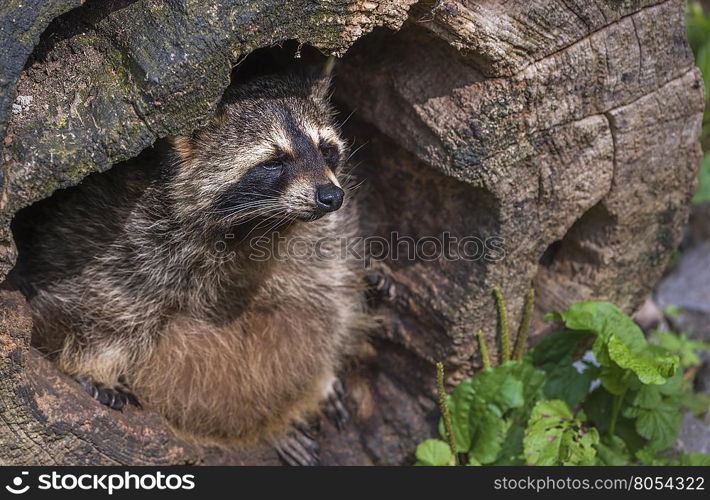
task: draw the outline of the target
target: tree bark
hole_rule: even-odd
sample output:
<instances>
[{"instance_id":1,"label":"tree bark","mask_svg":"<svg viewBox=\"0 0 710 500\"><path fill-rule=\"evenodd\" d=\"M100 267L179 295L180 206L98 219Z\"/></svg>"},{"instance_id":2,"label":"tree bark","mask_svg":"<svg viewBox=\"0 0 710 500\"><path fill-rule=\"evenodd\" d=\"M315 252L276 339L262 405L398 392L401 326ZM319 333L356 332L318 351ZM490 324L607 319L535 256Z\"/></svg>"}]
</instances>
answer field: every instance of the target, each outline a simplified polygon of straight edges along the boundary
<instances>
[{"instance_id":1,"label":"tree bark","mask_svg":"<svg viewBox=\"0 0 710 500\"><path fill-rule=\"evenodd\" d=\"M499 237L506 254L500 259L460 260L387 258L397 294L378 311L387 320L373 340L376 353L351 372L349 385L362 405L356 420L342 433L325 423L321 429L322 461L327 464L395 464L411 462L416 443L436 433L433 361L445 361L451 382L473 373L480 365L474 333L482 328L492 347L496 324L492 288L499 285L509 302L511 331L515 331L525 292L533 283L539 295L534 332L544 332L539 314L585 298L612 300L632 312L659 278L677 244L687 215L701 153L698 140L704 104L702 81L684 35L684 1L541 0L333 1L220 0L210 8L195 0L122 0L88 3L48 21L82 2L56 0L34 10L11 3L0 11L2 26L25 36L15 48L5 50L0 30L0 135L4 136L2 191L0 202L0 271L4 277L16 259L9 223L19 209L137 154L163 136L188 132L206 121L227 85L233 66L252 50L294 40L342 57L336 66L336 100L341 108L356 111L345 132L367 146L357 155L367 184L364 204L373 234L388 239L394 231L403 236ZM0 464L275 464L277 456L266 447L244 450L218 450L181 442L151 409L116 412L99 406L30 347L31 321L20 293L5 289L0 298ZM31 103L14 102L16 95L33 97Z\"/></svg>"}]
</instances>

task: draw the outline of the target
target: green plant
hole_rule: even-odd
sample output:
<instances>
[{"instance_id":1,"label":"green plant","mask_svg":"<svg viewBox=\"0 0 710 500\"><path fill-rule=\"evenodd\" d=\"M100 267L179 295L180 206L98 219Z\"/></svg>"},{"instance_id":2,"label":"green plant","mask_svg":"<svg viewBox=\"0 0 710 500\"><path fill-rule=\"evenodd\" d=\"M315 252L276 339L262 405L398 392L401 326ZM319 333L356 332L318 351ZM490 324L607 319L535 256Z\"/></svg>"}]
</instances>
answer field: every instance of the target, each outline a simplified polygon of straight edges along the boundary
<instances>
[{"instance_id":1,"label":"green plant","mask_svg":"<svg viewBox=\"0 0 710 500\"><path fill-rule=\"evenodd\" d=\"M689 42L695 56L695 63L701 71L704 82L706 104L710 97L710 18L704 13L703 8L697 0L688 3L686 19L686 29ZM698 188L693 203L701 203L710 201L710 154L705 154L700 167ZM701 140L704 151L710 146L710 108L706 105L703 121Z\"/></svg>"},{"instance_id":2,"label":"green plant","mask_svg":"<svg viewBox=\"0 0 710 500\"><path fill-rule=\"evenodd\" d=\"M706 153L704 156L700 166L698 187L695 195L693 199L693 204L698 204L710 201L710 153Z\"/></svg>"},{"instance_id":3,"label":"green plant","mask_svg":"<svg viewBox=\"0 0 710 500\"><path fill-rule=\"evenodd\" d=\"M445 440L429 439L418 446L416 454L419 465L489 464L494 465L574 465L689 464L710 463L710 458L700 454L673 454L671 449L679 432L684 408L699 414L707 410L709 398L693 393L690 377L683 376L700 362L695 352L708 346L691 340L684 335L655 332L648 342L639 327L614 305L603 302L580 302L572 305L567 311L547 315L560 328L518 359L487 367L476 376L463 381L445 398L443 391L443 366L438 366L440 403L450 417L440 422L440 434ZM499 317L504 309L501 293L496 292ZM525 316L531 310L532 293L528 297ZM488 353L483 338L479 335L482 351ZM518 345L527 332L518 333ZM511 352L501 345L501 353ZM508 336L501 330L503 343Z\"/></svg>"}]
</instances>

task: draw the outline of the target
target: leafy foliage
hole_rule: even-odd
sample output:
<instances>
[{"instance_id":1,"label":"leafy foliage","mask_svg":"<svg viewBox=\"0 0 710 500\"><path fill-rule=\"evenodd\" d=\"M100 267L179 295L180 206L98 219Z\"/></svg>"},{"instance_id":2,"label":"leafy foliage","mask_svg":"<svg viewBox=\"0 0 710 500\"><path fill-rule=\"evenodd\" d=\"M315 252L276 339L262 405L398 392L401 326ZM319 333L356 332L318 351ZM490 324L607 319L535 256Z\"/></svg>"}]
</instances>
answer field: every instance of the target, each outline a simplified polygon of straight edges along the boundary
<instances>
[{"instance_id":1,"label":"leafy foliage","mask_svg":"<svg viewBox=\"0 0 710 500\"><path fill-rule=\"evenodd\" d=\"M442 441L435 439L428 439L421 443L417 448L416 452L417 462L415 465L440 466L453 465L454 457L448 444Z\"/></svg>"},{"instance_id":2,"label":"leafy foliage","mask_svg":"<svg viewBox=\"0 0 710 500\"><path fill-rule=\"evenodd\" d=\"M459 384L447 400L451 413L454 434L458 450L475 458L479 464L492 464L497 462L499 458L520 462L519 456L502 456L506 441L513 425L523 425L529 417L531 408L526 407L526 401L537 399L542 388L544 373L529 364L514 361L510 361L496 367L486 369L476 377L468 379ZM440 425L440 435L446 437L443 421Z\"/></svg>"},{"instance_id":3,"label":"leafy foliage","mask_svg":"<svg viewBox=\"0 0 710 500\"><path fill-rule=\"evenodd\" d=\"M692 202L698 204L710 201L710 153L705 153L700 167L698 188Z\"/></svg>"},{"instance_id":4,"label":"leafy foliage","mask_svg":"<svg viewBox=\"0 0 710 500\"><path fill-rule=\"evenodd\" d=\"M525 457L528 463L539 465L595 465L596 447L599 442L599 434L595 428L585 428L579 420L575 418L566 403L560 400L543 400L537 402L532 412L524 437L524 449Z\"/></svg>"},{"instance_id":5,"label":"leafy foliage","mask_svg":"<svg viewBox=\"0 0 710 500\"><path fill-rule=\"evenodd\" d=\"M441 440L429 439L417 448L418 465L452 465L458 463L472 465L567 465L700 464L710 461L710 457L700 454L673 454L669 450L675 442L681 426L683 408L701 414L708 409L708 397L693 393L691 381L684 378L682 370L696 366L700 361L696 351L707 348L705 344L688 339L684 334L654 332L649 343L639 327L616 306L603 302L579 302L565 311L548 314L547 319L558 322L559 330L545 338L519 360L508 361L485 369L475 377L462 381L445 400L450 413L452 445L447 444L444 422L440 422ZM450 451L454 445L458 453L457 457Z\"/></svg>"},{"instance_id":6,"label":"leafy foliage","mask_svg":"<svg viewBox=\"0 0 710 500\"><path fill-rule=\"evenodd\" d=\"M668 332L663 332L657 331L652 333L651 338L651 343L660 347L660 351L665 351L679 356L681 367L686 368L700 365L701 361L696 352L706 348L705 344L701 342L692 340L684 333L676 334Z\"/></svg>"}]
</instances>

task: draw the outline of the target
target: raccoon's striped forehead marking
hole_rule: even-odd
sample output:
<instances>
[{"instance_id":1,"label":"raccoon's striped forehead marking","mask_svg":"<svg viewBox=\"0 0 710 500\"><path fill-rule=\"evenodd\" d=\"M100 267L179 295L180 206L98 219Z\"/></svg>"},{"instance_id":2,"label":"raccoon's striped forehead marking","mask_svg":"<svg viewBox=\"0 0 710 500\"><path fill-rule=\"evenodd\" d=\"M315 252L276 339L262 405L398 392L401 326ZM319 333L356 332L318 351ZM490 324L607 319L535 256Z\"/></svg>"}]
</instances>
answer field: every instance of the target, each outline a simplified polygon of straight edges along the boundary
<instances>
[{"instance_id":1,"label":"raccoon's striped forehead marking","mask_svg":"<svg viewBox=\"0 0 710 500\"><path fill-rule=\"evenodd\" d=\"M279 123L275 123L270 132L270 137L273 142L272 151L273 154L273 146L284 153L293 157L296 153L289 131Z\"/></svg>"},{"instance_id":2,"label":"raccoon's striped forehead marking","mask_svg":"<svg viewBox=\"0 0 710 500\"><path fill-rule=\"evenodd\" d=\"M342 149L343 147L343 143L341 138L337 132L333 127L328 126L318 129L319 135L316 144L327 142L333 143Z\"/></svg>"},{"instance_id":3,"label":"raccoon's striped forehead marking","mask_svg":"<svg viewBox=\"0 0 710 500\"><path fill-rule=\"evenodd\" d=\"M299 153L303 153L305 150L318 148L323 142L330 142L342 149L343 146L342 141L333 127L327 126L321 126L308 120L303 118L299 119L295 118L289 111L283 116L283 120L274 124L271 131L271 137L277 147L282 151L292 157L296 157Z\"/></svg>"},{"instance_id":4,"label":"raccoon's striped forehead marking","mask_svg":"<svg viewBox=\"0 0 710 500\"><path fill-rule=\"evenodd\" d=\"M274 144L266 143L257 143L240 155L239 162L246 167L258 164L268 160L273 157L278 150L276 149Z\"/></svg>"},{"instance_id":5,"label":"raccoon's striped forehead marking","mask_svg":"<svg viewBox=\"0 0 710 500\"><path fill-rule=\"evenodd\" d=\"M304 129L303 131L307 137L308 136L314 145L318 145L320 140L320 133L319 128L312 124L306 123L304 125Z\"/></svg>"}]
</instances>

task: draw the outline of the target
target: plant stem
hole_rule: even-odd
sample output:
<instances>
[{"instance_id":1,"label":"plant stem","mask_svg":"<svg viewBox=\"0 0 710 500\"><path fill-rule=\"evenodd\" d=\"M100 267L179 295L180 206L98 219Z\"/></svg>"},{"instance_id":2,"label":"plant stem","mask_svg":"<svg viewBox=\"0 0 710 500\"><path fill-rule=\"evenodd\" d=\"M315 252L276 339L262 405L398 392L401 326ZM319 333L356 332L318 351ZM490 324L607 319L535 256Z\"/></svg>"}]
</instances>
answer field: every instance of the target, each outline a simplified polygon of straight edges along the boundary
<instances>
[{"instance_id":1,"label":"plant stem","mask_svg":"<svg viewBox=\"0 0 710 500\"><path fill-rule=\"evenodd\" d=\"M499 319L499 323L501 334L500 342L501 344L501 352L502 362L506 362L510 360L510 342L506 308L501 291L498 287L494 287L494 291Z\"/></svg>"},{"instance_id":2,"label":"plant stem","mask_svg":"<svg viewBox=\"0 0 710 500\"><path fill-rule=\"evenodd\" d=\"M621 394L615 397L612 408L612 413L610 425L608 433L608 437L611 438L615 434L617 421L620 410L622 404L628 389L628 384L627 384L630 372L628 372L623 375L622 382L625 386Z\"/></svg>"},{"instance_id":3,"label":"plant stem","mask_svg":"<svg viewBox=\"0 0 710 500\"><path fill-rule=\"evenodd\" d=\"M455 460L455 464L458 465L458 453L453 430L450 410L447 403L447 396L444 385L444 367L442 362L436 362L437 382L437 389L440 409L444 425L447 440Z\"/></svg>"},{"instance_id":4,"label":"plant stem","mask_svg":"<svg viewBox=\"0 0 710 500\"><path fill-rule=\"evenodd\" d=\"M486 342L482 329L477 332L477 336L483 364L484 369L490 368L491 364Z\"/></svg>"},{"instance_id":5,"label":"plant stem","mask_svg":"<svg viewBox=\"0 0 710 500\"><path fill-rule=\"evenodd\" d=\"M516 360L521 360L524 351L531 322L534 305L535 293L534 288L531 288L527 294L522 319L518 331L513 357Z\"/></svg>"}]
</instances>

